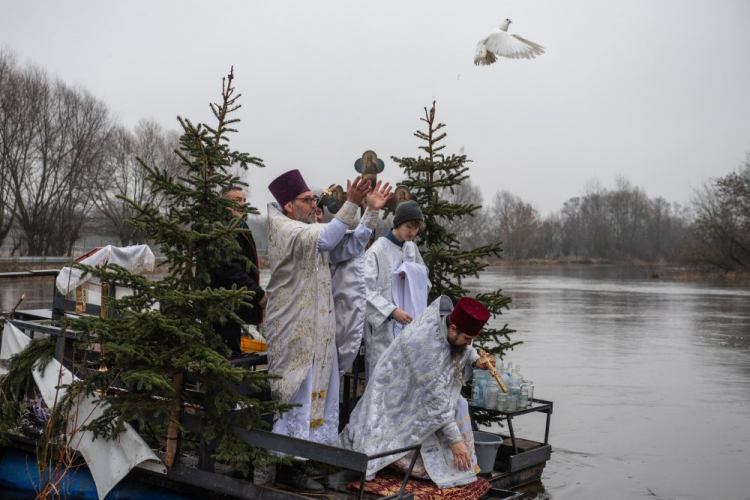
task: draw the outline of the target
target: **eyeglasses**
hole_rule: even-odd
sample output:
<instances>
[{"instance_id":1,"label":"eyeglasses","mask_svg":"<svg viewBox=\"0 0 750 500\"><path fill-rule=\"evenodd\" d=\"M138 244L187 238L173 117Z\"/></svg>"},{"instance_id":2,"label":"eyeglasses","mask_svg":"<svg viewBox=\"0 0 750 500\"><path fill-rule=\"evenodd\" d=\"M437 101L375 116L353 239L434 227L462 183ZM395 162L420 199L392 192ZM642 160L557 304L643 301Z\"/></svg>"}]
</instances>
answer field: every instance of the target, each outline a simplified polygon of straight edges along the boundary
<instances>
[{"instance_id":1,"label":"eyeglasses","mask_svg":"<svg viewBox=\"0 0 750 500\"><path fill-rule=\"evenodd\" d=\"M312 196L314 197L293 198L293 200L298 200L303 202L304 203L312 205L316 205L319 201L319 197L317 196Z\"/></svg>"}]
</instances>

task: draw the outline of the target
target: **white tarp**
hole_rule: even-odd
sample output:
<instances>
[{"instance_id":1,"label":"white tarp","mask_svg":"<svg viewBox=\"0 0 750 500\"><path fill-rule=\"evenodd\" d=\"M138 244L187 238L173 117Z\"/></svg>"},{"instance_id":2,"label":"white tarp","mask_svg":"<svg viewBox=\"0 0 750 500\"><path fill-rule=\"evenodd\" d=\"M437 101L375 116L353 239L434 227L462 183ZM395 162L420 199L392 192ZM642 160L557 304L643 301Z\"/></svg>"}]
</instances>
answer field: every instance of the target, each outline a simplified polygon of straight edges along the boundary
<instances>
[{"instance_id":1,"label":"white tarp","mask_svg":"<svg viewBox=\"0 0 750 500\"><path fill-rule=\"evenodd\" d=\"M92 266L103 267L109 264L115 264L137 274L146 271L153 271L155 263L155 257L148 245L137 245L125 247L118 247L107 245L79 263ZM59 291L66 295L80 286L84 285L93 291L98 291L101 284L99 280L90 274L83 276L84 272L82 270L70 267L65 267L60 272L56 280L56 284Z\"/></svg>"},{"instance_id":2,"label":"white tarp","mask_svg":"<svg viewBox=\"0 0 750 500\"><path fill-rule=\"evenodd\" d=\"M99 499L103 500L107 493L125 477L133 467L137 466L166 475L166 468L151 449L134 429L126 423L126 431L120 435L116 441L111 441L101 438L93 439L90 432L79 432L71 436L70 441L72 449L81 453L85 459L95 482ZM77 379L54 359L46 368L43 375L37 368L33 369L33 376L39 390L47 406L53 408L56 398L60 401L67 391L62 387L57 394L58 386L69 384ZM105 403L99 404L93 396L79 402L72 414L68 429L76 429L102 415ZM29 338L10 323L6 323L2 337L2 347L0 351L0 359L5 360L24 349L30 342Z\"/></svg>"}]
</instances>

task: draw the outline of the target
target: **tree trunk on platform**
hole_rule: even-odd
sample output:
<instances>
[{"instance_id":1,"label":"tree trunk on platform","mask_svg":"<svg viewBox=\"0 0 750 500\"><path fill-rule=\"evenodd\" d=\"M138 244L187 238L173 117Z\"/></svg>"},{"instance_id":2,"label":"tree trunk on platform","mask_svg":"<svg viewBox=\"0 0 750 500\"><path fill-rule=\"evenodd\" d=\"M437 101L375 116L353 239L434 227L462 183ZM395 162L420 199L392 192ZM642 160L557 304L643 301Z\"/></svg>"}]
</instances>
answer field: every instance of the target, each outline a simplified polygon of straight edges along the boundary
<instances>
[{"instance_id":1,"label":"tree trunk on platform","mask_svg":"<svg viewBox=\"0 0 750 500\"><path fill-rule=\"evenodd\" d=\"M166 466L171 468L174 464L178 446L180 411L181 411L180 397L182 386L182 373L174 375L172 382L177 397L173 403L170 415L170 420L167 433L167 443L165 459Z\"/></svg>"}]
</instances>

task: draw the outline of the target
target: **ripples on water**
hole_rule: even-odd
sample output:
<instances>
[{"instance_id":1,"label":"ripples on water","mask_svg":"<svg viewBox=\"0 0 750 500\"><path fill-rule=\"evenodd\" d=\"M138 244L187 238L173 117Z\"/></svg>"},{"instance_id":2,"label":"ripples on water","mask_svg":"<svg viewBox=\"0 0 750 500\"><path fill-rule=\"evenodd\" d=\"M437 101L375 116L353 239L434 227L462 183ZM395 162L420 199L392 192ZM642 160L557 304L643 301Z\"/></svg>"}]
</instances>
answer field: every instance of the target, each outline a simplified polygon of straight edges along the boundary
<instances>
[{"instance_id":1,"label":"ripples on water","mask_svg":"<svg viewBox=\"0 0 750 500\"><path fill-rule=\"evenodd\" d=\"M750 290L707 283L646 280L614 265L543 267L494 268L465 283L474 293L500 288L513 299L512 308L495 321L518 330L512 339L525 342L506 356L535 382L536 397L555 401L549 438L554 451L540 483L524 490L527 498L572 499L750 499ZM0 307L7 309L15 303L22 287L27 293L24 308L49 307L53 281L48 278L38 278L19 284L0 283ZM518 436L543 440L544 416L530 415L513 420Z\"/></svg>"},{"instance_id":2,"label":"ripples on water","mask_svg":"<svg viewBox=\"0 0 750 500\"><path fill-rule=\"evenodd\" d=\"M495 268L464 284L475 292L500 288L514 299L510 310L497 320L519 331L512 338L525 342L506 357L521 366L524 377L534 380L536 395L555 402L550 434L554 453L543 474L543 492L538 498L569 499L635 499L642 498L681 499L750 499L750 302L750 290L713 284L674 282L630 276L615 266L597 267L579 266L542 268ZM544 438L542 416L514 419L518 431L538 440Z\"/></svg>"}]
</instances>

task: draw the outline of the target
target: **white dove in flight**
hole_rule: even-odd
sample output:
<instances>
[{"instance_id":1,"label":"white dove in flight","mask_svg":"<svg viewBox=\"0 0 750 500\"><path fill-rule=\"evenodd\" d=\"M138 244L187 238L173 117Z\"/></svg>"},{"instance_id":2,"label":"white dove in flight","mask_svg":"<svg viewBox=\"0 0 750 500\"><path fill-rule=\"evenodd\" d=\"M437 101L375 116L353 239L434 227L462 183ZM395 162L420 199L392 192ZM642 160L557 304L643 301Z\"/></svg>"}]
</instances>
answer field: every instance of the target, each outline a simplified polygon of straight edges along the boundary
<instances>
[{"instance_id":1,"label":"white dove in flight","mask_svg":"<svg viewBox=\"0 0 750 500\"><path fill-rule=\"evenodd\" d=\"M512 35L507 33L508 28L512 21L507 19L489 35L478 42L474 59L474 65L489 65L495 62L499 56L515 59L526 58L528 59L533 58L544 53L544 47L523 38L514 34Z\"/></svg>"}]
</instances>

